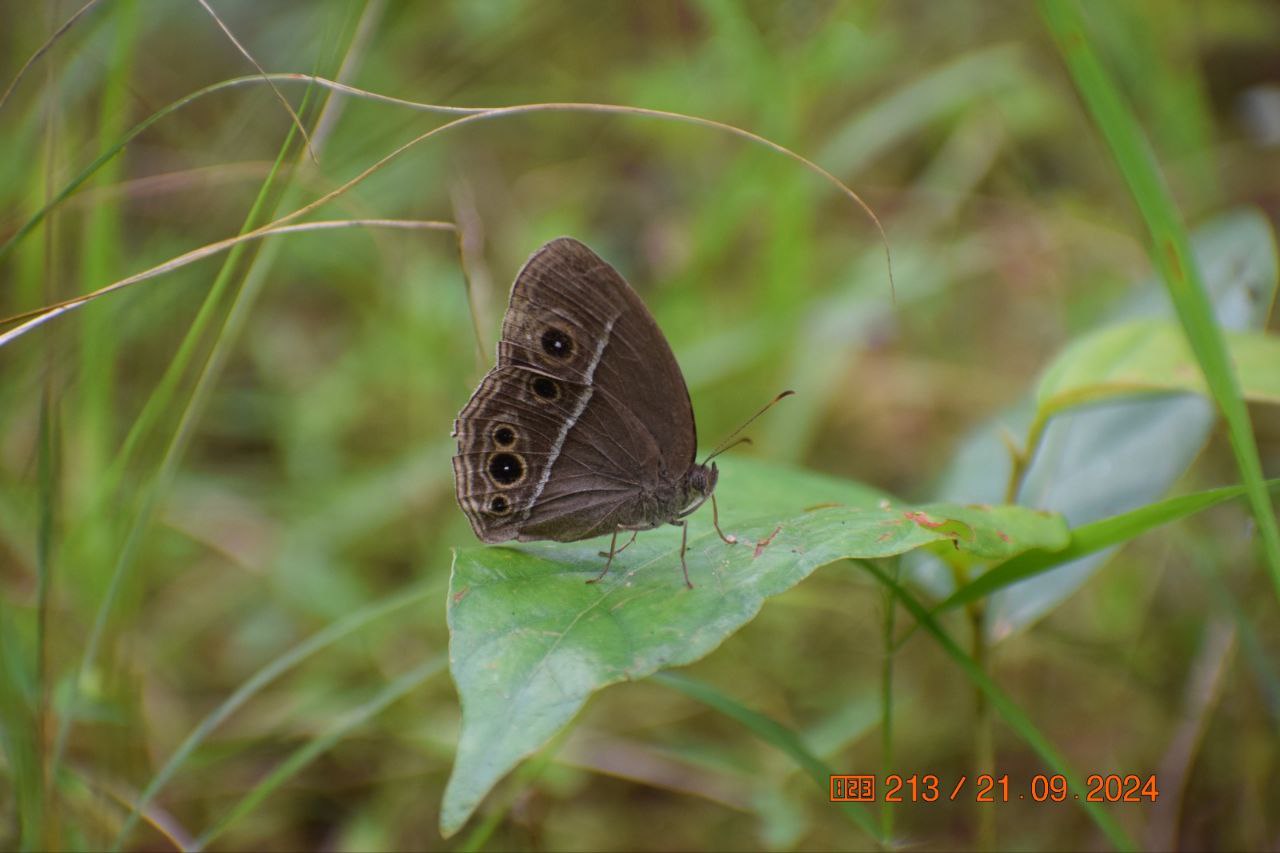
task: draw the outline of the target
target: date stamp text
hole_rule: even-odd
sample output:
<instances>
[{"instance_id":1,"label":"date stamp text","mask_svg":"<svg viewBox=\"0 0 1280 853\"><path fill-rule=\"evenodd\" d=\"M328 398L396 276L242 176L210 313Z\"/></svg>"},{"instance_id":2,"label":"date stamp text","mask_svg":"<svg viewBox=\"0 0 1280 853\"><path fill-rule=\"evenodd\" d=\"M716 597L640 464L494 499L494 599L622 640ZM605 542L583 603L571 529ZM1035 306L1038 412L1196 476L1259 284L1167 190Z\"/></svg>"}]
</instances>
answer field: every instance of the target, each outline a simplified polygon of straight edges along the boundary
<instances>
[{"instance_id":1,"label":"date stamp text","mask_svg":"<svg viewBox=\"0 0 1280 853\"><path fill-rule=\"evenodd\" d=\"M1156 775L1091 774L1086 777L1083 790L1072 790L1065 776L1058 774L1037 774L1022 782L1010 780L1009 775L979 774L972 777L965 775L943 781L937 774L903 775L830 775L830 802L930 803L944 801L970 801L980 803L1005 803L1023 801L1037 803L1074 801L1079 800L1101 803L1155 803L1159 795Z\"/></svg>"}]
</instances>

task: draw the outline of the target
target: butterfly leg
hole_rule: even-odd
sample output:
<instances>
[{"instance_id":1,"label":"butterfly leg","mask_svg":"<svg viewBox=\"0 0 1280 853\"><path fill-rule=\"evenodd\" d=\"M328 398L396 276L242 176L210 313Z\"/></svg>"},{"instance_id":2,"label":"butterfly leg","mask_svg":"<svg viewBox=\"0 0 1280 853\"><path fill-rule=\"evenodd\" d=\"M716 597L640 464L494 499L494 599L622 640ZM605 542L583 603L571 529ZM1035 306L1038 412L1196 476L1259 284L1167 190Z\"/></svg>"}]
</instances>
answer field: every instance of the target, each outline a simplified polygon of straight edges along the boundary
<instances>
[{"instance_id":1,"label":"butterfly leg","mask_svg":"<svg viewBox=\"0 0 1280 853\"><path fill-rule=\"evenodd\" d=\"M622 549L616 549L616 542L619 529L615 527L612 535L610 548L607 555L601 554L608 557L603 570L596 576L586 581L590 585L603 579L609 571L613 557Z\"/></svg>"},{"instance_id":2,"label":"butterfly leg","mask_svg":"<svg viewBox=\"0 0 1280 853\"><path fill-rule=\"evenodd\" d=\"M682 528L682 539L680 553L680 559L684 576L685 583L688 589L692 590L694 587L690 581L688 571L686 559L688 525L683 520L676 523Z\"/></svg>"},{"instance_id":3,"label":"butterfly leg","mask_svg":"<svg viewBox=\"0 0 1280 853\"><path fill-rule=\"evenodd\" d=\"M735 536L731 534L727 535L722 532L718 522L718 509L714 493L710 495L713 508L713 524L717 533L724 542L730 545L737 544L738 540Z\"/></svg>"},{"instance_id":4,"label":"butterfly leg","mask_svg":"<svg viewBox=\"0 0 1280 853\"><path fill-rule=\"evenodd\" d=\"M621 553L631 544L636 540L639 530L633 531L632 536L628 541L628 542L614 552L614 556ZM597 554L602 557L607 557L611 555L607 552L602 551Z\"/></svg>"}]
</instances>

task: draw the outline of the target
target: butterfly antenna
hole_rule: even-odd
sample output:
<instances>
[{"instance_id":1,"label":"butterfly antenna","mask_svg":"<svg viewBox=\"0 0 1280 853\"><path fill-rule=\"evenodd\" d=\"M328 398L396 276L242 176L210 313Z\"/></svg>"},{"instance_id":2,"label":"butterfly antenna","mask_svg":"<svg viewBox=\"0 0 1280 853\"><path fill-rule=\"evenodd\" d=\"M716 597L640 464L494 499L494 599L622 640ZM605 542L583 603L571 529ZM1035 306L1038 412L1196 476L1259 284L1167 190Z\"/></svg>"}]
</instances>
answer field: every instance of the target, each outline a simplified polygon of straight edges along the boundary
<instances>
[{"instance_id":1,"label":"butterfly antenna","mask_svg":"<svg viewBox=\"0 0 1280 853\"><path fill-rule=\"evenodd\" d=\"M750 443L750 439L745 437L734 441L737 436L753 422L771 408L783 399L796 393L792 390L786 390L778 395L749 418L720 443L704 460L702 464L704 465L715 457L741 443Z\"/></svg>"},{"instance_id":2,"label":"butterfly antenna","mask_svg":"<svg viewBox=\"0 0 1280 853\"><path fill-rule=\"evenodd\" d=\"M722 454L735 447L744 444L749 445L753 443L750 437L744 436L731 443L726 446L721 447L717 449L705 458L702 464L704 465L717 456Z\"/></svg>"}]
</instances>

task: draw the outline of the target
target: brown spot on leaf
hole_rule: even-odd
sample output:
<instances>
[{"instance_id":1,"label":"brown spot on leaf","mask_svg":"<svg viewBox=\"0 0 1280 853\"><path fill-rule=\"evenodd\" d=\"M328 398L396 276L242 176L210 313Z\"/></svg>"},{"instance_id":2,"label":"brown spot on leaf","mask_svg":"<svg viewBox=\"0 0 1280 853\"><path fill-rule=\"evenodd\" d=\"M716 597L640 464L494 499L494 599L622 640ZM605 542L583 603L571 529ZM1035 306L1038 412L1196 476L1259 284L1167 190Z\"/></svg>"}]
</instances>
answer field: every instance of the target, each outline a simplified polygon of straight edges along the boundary
<instances>
[{"instance_id":1,"label":"brown spot on leaf","mask_svg":"<svg viewBox=\"0 0 1280 853\"><path fill-rule=\"evenodd\" d=\"M753 554L753 559L759 557L763 551L774 539L782 531L782 526L779 524L769 536L757 542Z\"/></svg>"},{"instance_id":2,"label":"brown spot on leaf","mask_svg":"<svg viewBox=\"0 0 1280 853\"><path fill-rule=\"evenodd\" d=\"M1167 238L1162 241L1162 248L1165 254L1170 270L1170 274L1180 282L1185 281L1185 274L1182 268L1176 248L1172 240Z\"/></svg>"},{"instance_id":3,"label":"brown spot on leaf","mask_svg":"<svg viewBox=\"0 0 1280 853\"><path fill-rule=\"evenodd\" d=\"M946 523L945 520L935 520L929 517L926 513L918 511L909 511L904 514L906 518L924 527L935 529L941 527Z\"/></svg>"},{"instance_id":4,"label":"brown spot on leaf","mask_svg":"<svg viewBox=\"0 0 1280 853\"><path fill-rule=\"evenodd\" d=\"M453 604L456 605L469 593L469 586L465 586L453 595L452 600Z\"/></svg>"},{"instance_id":5,"label":"brown spot on leaf","mask_svg":"<svg viewBox=\"0 0 1280 853\"><path fill-rule=\"evenodd\" d=\"M1011 542L1010 537L1004 532L1000 530L995 531L999 537L1006 543Z\"/></svg>"}]
</instances>

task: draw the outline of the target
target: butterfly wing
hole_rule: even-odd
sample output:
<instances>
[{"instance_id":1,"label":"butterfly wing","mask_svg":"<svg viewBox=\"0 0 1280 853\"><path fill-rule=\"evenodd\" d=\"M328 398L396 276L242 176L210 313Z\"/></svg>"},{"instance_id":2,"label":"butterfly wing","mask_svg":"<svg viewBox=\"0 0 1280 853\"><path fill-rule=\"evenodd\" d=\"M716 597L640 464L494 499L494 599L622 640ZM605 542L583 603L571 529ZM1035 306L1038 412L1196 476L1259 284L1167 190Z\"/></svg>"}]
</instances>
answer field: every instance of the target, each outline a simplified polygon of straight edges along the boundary
<instances>
[{"instance_id":1,"label":"butterfly wing","mask_svg":"<svg viewBox=\"0 0 1280 853\"><path fill-rule=\"evenodd\" d=\"M612 531L617 523L634 523L642 495L682 476L693 462L696 446L695 428L687 388L669 345L636 293L614 269L579 241L561 237L538 249L517 276L504 321L497 366L488 373L454 425L460 449L453 461L458 499L479 538L490 543L515 538L572 541Z\"/></svg>"}]
</instances>

